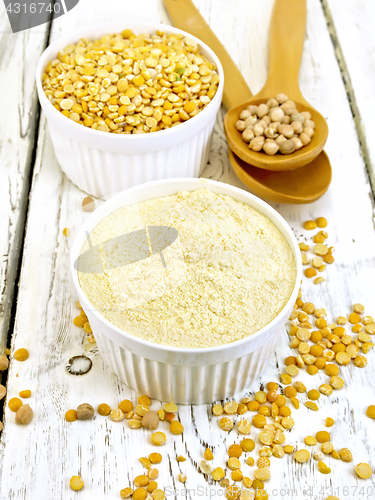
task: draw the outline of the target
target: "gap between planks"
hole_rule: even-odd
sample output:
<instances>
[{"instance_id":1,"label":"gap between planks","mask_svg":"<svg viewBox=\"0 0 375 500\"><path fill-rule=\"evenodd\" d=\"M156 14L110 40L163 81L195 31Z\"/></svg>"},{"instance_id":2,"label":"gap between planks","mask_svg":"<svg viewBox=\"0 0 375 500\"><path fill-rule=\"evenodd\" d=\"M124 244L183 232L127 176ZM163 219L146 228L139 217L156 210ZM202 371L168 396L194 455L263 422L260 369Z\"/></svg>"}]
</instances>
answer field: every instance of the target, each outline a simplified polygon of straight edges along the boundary
<instances>
[{"instance_id":1,"label":"gap between planks","mask_svg":"<svg viewBox=\"0 0 375 500\"><path fill-rule=\"evenodd\" d=\"M15 249L13 258L9 260L8 272L6 278L7 284L4 299L4 319L2 325L1 338L5 339L4 348L10 348L11 341L15 326L15 322L17 310L17 301L21 271L25 240L25 236L30 199L29 195L31 191L34 168L37 153L41 114L41 107L36 92L36 85L35 88L35 118L33 123L32 140L32 146L29 153L25 168L25 173L20 201L20 208L18 221L13 244ZM50 19L44 38L43 47L43 52L49 44L52 25L52 19ZM3 421L5 398L0 401L0 422ZM0 379L1 383L7 387L8 381L8 370L5 376L2 372Z\"/></svg>"},{"instance_id":2,"label":"gap between planks","mask_svg":"<svg viewBox=\"0 0 375 500\"><path fill-rule=\"evenodd\" d=\"M375 199L375 172L372 165L371 156L368 147L366 134L360 112L357 102L349 71L344 54L335 25L332 13L327 0L320 0L329 35L331 40L335 55L339 68L344 87L347 95L348 101L353 118L361 152L368 175L373 196Z\"/></svg>"}]
</instances>

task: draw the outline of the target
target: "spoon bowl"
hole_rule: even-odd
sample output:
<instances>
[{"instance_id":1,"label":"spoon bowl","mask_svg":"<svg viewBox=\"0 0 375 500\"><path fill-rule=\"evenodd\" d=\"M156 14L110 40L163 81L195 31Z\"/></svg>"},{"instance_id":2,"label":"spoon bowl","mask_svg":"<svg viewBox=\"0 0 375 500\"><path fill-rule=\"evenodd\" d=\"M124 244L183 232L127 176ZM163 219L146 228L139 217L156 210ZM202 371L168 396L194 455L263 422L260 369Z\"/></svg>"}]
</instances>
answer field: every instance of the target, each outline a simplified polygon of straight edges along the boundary
<instances>
[{"instance_id":1,"label":"spoon bowl","mask_svg":"<svg viewBox=\"0 0 375 500\"><path fill-rule=\"evenodd\" d=\"M278 172L256 168L246 163L229 150L229 158L234 171L239 179L253 192L265 199L279 203L298 204L304 204L313 202L320 198L328 189L331 182L332 174L331 164L326 153L323 151L311 162L300 168L293 170Z\"/></svg>"},{"instance_id":2,"label":"spoon bowl","mask_svg":"<svg viewBox=\"0 0 375 500\"><path fill-rule=\"evenodd\" d=\"M258 152L250 149L248 144L243 140L242 135L234 126L239 119L240 113L250 105L258 105L266 102L272 95L267 96L266 98L258 95L247 101L229 110L224 119L224 128L229 146L233 153L246 163L259 168L274 171L294 170L304 166L315 159L322 151L327 140L328 134L328 129L327 122L321 114L303 99L303 102L297 100L290 96L288 97L296 103L296 107L299 112L304 111L310 112L311 118L315 123L315 133L312 138L310 143L291 154L285 155L278 153L272 156L268 155L262 151Z\"/></svg>"},{"instance_id":3,"label":"spoon bowl","mask_svg":"<svg viewBox=\"0 0 375 500\"><path fill-rule=\"evenodd\" d=\"M307 11L306 0L275 0L271 21L269 37L269 63L268 76L265 84L261 91L253 97L249 96L242 104L238 99L228 112L224 121L224 129L230 147L235 154L245 162L253 166L267 170L278 171L292 170L302 167L316 158L322 151L328 136L328 128L327 123L323 116L305 100L299 87L299 72L305 36ZM315 123L315 132L309 144L288 155L277 153L271 156L262 151L257 152L250 149L247 143L243 140L242 135L235 127L241 112L251 104L257 106L280 93L285 93L289 99L295 102L298 112L307 111L311 113L311 118Z\"/></svg>"}]
</instances>

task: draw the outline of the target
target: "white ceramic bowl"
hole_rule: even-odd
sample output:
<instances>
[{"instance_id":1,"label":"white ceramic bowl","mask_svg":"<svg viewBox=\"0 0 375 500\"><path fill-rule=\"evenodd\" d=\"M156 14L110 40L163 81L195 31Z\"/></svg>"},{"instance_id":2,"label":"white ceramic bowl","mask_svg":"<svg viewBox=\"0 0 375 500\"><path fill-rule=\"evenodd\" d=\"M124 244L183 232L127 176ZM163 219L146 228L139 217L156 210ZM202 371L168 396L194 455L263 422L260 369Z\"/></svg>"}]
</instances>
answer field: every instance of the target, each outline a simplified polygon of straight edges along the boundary
<instances>
[{"instance_id":1,"label":"white ceramic bowl","mask_svg":"<svg viewBox=\"0 0 375 500\"><path fill-rule=\"evenodd\" d=\"M104 24L78 30L65 35L55 41L44 51L39 60L36 71L36 81L40 103L47 118L48 126L57 159L62 169L70 180L84 191L97 197L105 197L139 184L158 179L182 177L199 177L208 160L213 129L222 98L224 83L224 74L220 61L208 46L190 34L170 26L148 23L142 25L125 22L118 24ZM153 33L160 29L168 33L178 33L196 40L200 51L207 59L216 64L220 80L217 92L209 105L193 118L175 127L154 133L130 135L120 135L97 131L76 123L64 116L50 103L42 88L41 77L48 62L56 58L57 53L71 43L75 43L82 37L94 39L108 33L121 32L125 27L131 29L136 33Z\"/></svg>"},{"instance_id":2,"label":"white ceramic bowl","mask_svg":"<svg viewBox=\"0 0 375 500\"><path fill-rule=\"evenodd\" d=\"M181 404L201 404L232 397L246 388L262 371L269 361L296 300L302 275L302 266L298 244L288 224L275 210L262 200L251 194L233 186L215 181L202 179L171 179L162 181L156 181L137 186L121 193L107 201L90 216L78 232L71 251L71 272L80 302L88 317L101 355L111 371L117 374L122 381L139 392L163 401L169 401ZM181 190L191 191L206 187L215 193L232 196L236 200L246 203L268 217L281 232L290 246L295 260L297 269L295 285L291 296L284 308L273 321L257 332L241 340L221 346L210 348L186 349L160 345L146 341L131 335L113 325L98 312L86 297L79 284L75 263L89 234L102 219L121 207L150 199L162 197L174 194Z\"/></svg>"}]
</instances>

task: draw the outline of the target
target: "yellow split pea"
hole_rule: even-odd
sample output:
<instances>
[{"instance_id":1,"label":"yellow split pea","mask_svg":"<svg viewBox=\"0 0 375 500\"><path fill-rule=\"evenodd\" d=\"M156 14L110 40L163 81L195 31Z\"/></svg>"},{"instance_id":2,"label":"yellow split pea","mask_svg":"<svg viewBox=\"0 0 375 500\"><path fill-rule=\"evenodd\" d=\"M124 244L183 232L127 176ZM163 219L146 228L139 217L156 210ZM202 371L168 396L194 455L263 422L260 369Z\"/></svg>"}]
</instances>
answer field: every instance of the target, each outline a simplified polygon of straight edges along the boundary
<instances>
[{"instance_id":1,"label":"yellow split pea","mask_svg":"<svg viewBox=\"0 0 375 500\"><path fill-rule=\"evenodd\" d=\"M184 430L184 428L182 424L177 420L173 420L170 425L170 430L173 434L178 435L182 434Z\"/></svg>"},{"instance_id":2,"label":"yellow split pea","mask_svg":"<svg viewBox=\"0 0 375 500\"><path fill-rule=\"evenodd\" d=\"M24 361L28 359L29 355L29 354L28 350L24 348L19 348L21 349L16 350L14 354L14 358L19 361Z\"/></svg>"},{"instance_id":3,"label":"yellow split pea","mask_svg":"<svg viewBox=\"0 0 375 500\"><path fill-rule=\"evenodd\" d=\"M199 47L193 39L179 34L168 35L159 31L151 35L142 34L136 35L130 30L125 30L121 33L104 35L101 39L93 41L82 39L75 45L70 45L58 53L57 58L48 64L42 77L43 90L53 106L65 116L77 123L98 131L125 134L154 132L175 126L194 117L211 102L217 91L220 79L216 70L216 66L199 53Z\"/></svg>"},{"instance_id":4,"label":"yellow split pea","mask_svg":"<svg viewBox=\"0 0 375 500\"><path fill-rule=\"evenodd\" d=\"M363 479L367 479L372 476L372 470L370 465L366 463L359 463L355 468L355 470L358 476Z\"/></svg>"},{"instance_id":5,"label":"yellow split pea","mask_svg":"<svg viewBox=\"0 0 375 500\"><path fill-rule=\"evenodd\" d=\"M317 441L316 440L313 436L306 436L304 440L305 444L309 446L313 446L316 445Z\"/></svg>"},{"instance_id":6,"label":"yellow split pea","mask_svg":"<svg viewBox=\"0 0 375 500\"><path fill-rule=\"evenodd\" d=\"M24 390L19 392L19 396L22 398L27 398L31 397L31 391L29 390Z\"/></svg>"},{"instance_id":7,"label":"yellow split pea","mask_svg":"<svg viewBox=\"0 0 375 500\"><path fill-rule=\"evenodd\" d=\"M70 485L73 490L77 491L82 489L84 485L84 483L83 479L79 476L73 476L70 480Z\"/></svg>"},{"instance_id":8,"label":"yellow split pea","mask_svg":"<svg viewBox=\"0 0 375 500\"><path fill-rule=\"evenodd\" d=\"M65 420L68 422L73 422L77 420L78 419L77 415L77 411L73 409L69 410L68 410L65 415Z\"/></svg>"},{"instance_id":9,"label":"yellow split pea","mask_svg":"<svg viewBox=\"0 0 375 500\"><path fill-rule=\"evenodd\" d=\"M296 461L300 462L300 463L309 461L310 456L310 452L307 450L302 449L302 450L297 451L294 456Z\"/></svg>"},{"instance_id":10,"label":"yellow split pea","mask_svg":"<svg viewBox=\"0 0 375 500\"><path fill-rule=\"evenodd\" d=\"M163 445L165 444L166 440L166 435L162 432L158 431L160 432L156 432L151 435L151 440L153 444L158 446Z\"/></svg>"},{"instance_id":11,"label":"yellow split pea","mask_svg":"<svg viewBox=\"0 0 375 500\"><path fill-rule=\"evenodd\" d=\"M12 412L17 412L19 408L23 405L23 403L20 399L15 397L16 398L11 398L8 403L8 406Z\"/></svg>"}]
</instances>

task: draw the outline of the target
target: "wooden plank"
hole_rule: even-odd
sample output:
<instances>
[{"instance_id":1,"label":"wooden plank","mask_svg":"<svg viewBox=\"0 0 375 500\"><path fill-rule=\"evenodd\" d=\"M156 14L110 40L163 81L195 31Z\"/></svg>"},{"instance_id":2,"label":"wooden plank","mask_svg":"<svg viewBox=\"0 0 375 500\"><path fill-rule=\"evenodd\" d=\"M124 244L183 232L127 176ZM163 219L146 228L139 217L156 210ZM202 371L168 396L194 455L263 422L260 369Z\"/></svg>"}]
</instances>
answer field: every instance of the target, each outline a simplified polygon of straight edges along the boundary
<instances>
[{"instance_id":1,"label":"wooden plank","mask_svg":"<svg viewBox=\"0 0 375 500\"><path fill-rule=\"evenodd\" d=\"M322 0L322 4L334 46L349 100L356 127L362 153L372 185L373 192L375 195L375 146L372 138L375 133L375 124L373 119L375 111L375 104L373 98L373 83L375 76L375 68L372 49L375 44L375 36L372 22L375 16L375 3L361 0L354 3L347 0L341 2L337 0Z\"/></svg>"},{"instance_id":2,"label":"wooden plank","mask_svg":"<svg viewBox=\"0 0 375 500\"><path fill-rule=\"evenodd\" d=\"M102 401L114 406L124 398L136 399L136 395L107 370L96 351L85 351L82 331L73 326L75 295L69 274L69 249L75 234L87 214L79 210L83 194L65 178L57 164L43 119L40 128L37 159L34 173L20 286L19 299L12 350L25 346L30 352L30 359L23 364L12 361L9 375L8 398L16 396L19 390L29 388L33 393L30 403L36 413L29 427L21 428L15 424L13 415L7 408L2 444L0 450L2 462L2 497L17 500L32 498L76 498L76 494L68 488L71 475L80 474L86 482L79 498L119 498L119 491L143 470L137 459L155 450L150 443L148 433L142 430L131 431L125 423L116 423L98 415L91 421L68 424L64 419L65 411L83 402L89 402L95 407ZM339 314L347 315L354 301L364 302L370 315L374 315L375 307L372 285L375 279L373 210L368 179L360 153L355 127L321 6L313 0L309 0L307 36L301 72L301 85L306 98L329 119L330 133L327 149L335 172L332 187L322 199L308 206L274 205L289 222L301 241L310 238L310 233L302 229L302 221L324 215L328 220L329 243L336 247L336 263L324 273L328 281L317 287L304 278L303 299L327 308L330 323ZM161 488L168 488L168 498L179 498L184 493L189 498L214 498L217 487L197 470L206 445L212 447L215 455L214 466L225 466L227 446L240 440L235 429L228 434L220 430L207 405L196 407L179 407L179 416L185 428L183 436L175 437L164 427L168 443L160 450L163 455L158 482ZM303 437L324 428L324 417L331 416L337 420L331 438L336 448L347 446L353 450L355 462L371 462L375 453L375 444L366 439L372 422L364 416L366 405L375 400L375 388L367 384L374 376L374 355L370 353L367 369L343 367L341 371L348 387L318 402L322 410L318 413L309 412L304 406L292 413L297 425L287 436L287 442L304 448ZM229 11L226 0L216 0L214 9L210 0L198 0L196 4L243 71L255 93L262 85L266 76L267 29L273 1L236 0ZM374 485L357 481L353 472L353 465L326 459L334 472L328 477L319 474L316 463L297 464L290 455L281 461L272 457L272 479L269 483L270 498L293 499L310 498L323 499L332 494L345 499L349 487ZM161 3L150 0L136 2L107 2L105 12L100 8L102 19L141 17L145 20L166 20ZM241 185L230 169L222 126L223 110L219 113L210 159L205 176ZM54 34L95 19L98 0L82 0L78 6L54 25ZM70 356L86 352L93 360L94 368L80 379L66 375L65 365ZM277 353L271 356L269 369L259 381L277 380L285 357L291 354L286 332ZM297 376L311 389L328 380L323 373L312 378L304 372ZM373 498L367 489L363 494L350 489L349 493L362 499ZM185 487L179 483L177 476L180 470L189 476ZM244 465L243 474L253 477L254 469ZM71 234L67 240L62 233L63 227L70 227ZM179 465L176 458L180 453L188 459ZM257 432L253 428L250 437L256 440ZM355 212L348 200L355 199ZM259 390L257 382L249 391ZM311 494L303 492L309 487L313 488ZM154 408L159 408L161 403L154 401ZM179 494L171 492L175 486Z\"/></svg>"},{"instance_id":3,"label":"wooden plank","mask_svg":"<svg viewBox=\"0 0 375 500\"><path fill-rule=\"evenodd\" d=\"M35 132L38 116L38 105L34 80L34 72L29 68L34 68L38 59L46 44L49 26L47 25L16 34L12 34L5 8L2 6L0 14L0 72L2 76L0 80L0 94L2 98L2 117L0 121L0 166L1 170L0 193L0 218L1 222L0 243L0 350L2 354L6 346L19 258L24 230L24 225L30 181L30 170L35 147Z\"/></svg>"}]
</instances>

